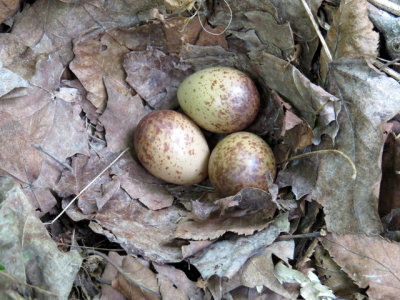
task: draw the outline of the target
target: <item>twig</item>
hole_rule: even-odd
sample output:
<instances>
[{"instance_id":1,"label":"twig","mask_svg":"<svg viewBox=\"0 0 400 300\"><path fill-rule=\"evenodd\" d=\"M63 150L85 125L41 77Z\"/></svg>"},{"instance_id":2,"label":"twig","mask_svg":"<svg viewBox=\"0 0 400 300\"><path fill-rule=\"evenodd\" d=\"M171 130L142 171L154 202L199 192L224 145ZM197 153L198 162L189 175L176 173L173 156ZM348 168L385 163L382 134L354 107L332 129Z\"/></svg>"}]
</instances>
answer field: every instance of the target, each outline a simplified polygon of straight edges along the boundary
<instances>
[{"instance_id":1,"label":"twig","mask_svg":"<svg viewBox=\"0 0 400 300\"><path fill-rule=\"evenodd\" d=\"M87 185L76 195L60 213L52 221L48 223L44 223L44 225L50 225L52 224L61 217L70 206L95 182L114 164L122 157L122 155L126 153L129 149L130 148L127 148L121 152L112 162Z\"/></svg>"},{"instance_id":2,"label":"twig","mask_svg":"<svg viewBox=\"0 0 400 300\"><path fill-rule=\"evenodd\" d=\"M398 81L400 81L400 74L394 70L390 68L389 68L387 63L385 64L377 60L376 59L373 63L373 65L384 72L391 77Z\"/></svg>"},{"instance_id":3,"label":"twig","mask_svg":"<svg viewBox=\"0 0 400 300\"><path fill-rule=\"evenodd\" d=\"M314 238L322 237L326 236L326 232L325 231L321 231L319 232L315 232L302 234L292 235L284 235L280 236L275 240L279 241L295 239Z\"/></svg>"},{"instance_id":4,"label":"twig","mask_svg":"<svg viewBox=\"0 0 400 300\"><path fill-rule=\"evenodd\" d=\"M48 294L46 295L54 296L58 298L59 296L58 294L50 291L48 291L36 286L28 284L29 283L20 282L18 279L11 275L1 270L0 271L0 275L1 275L9 279L10 280L19 284L22 285L32 288L39 292L43 294Z\"/></svg>"},{"instance_id":5,"label":"twig","mask_svg":"<svg viewBox=\"0 0 400 300\"><path fill-rule=\"evenodd\" d=\"M113 266L129 283L139 287L140 288L145 291L159 296L160 295L158 291L155 291L143 285L134 279L132 277L129 273L125 272L122 268L112 261L111 261L109 257L102 253L95 250L88 250L85 252L92 254L100 256Z\"/></svg>"},{"instance_id":6,"label":"twig","mask_svg":"<svg viewBox=\"0 0 400 300\"><path fill-rule=\"evenodd\" d=\"M315 31L316 31L317 35L319 38L321 42L326 55L327 55L329 61L330 63L333 59L329 49L319 29L318 25L315 20L312 13L310 8L306 2L304 1L306 0L301 0L304 7L311 21Z\"/></svg>"},{"instance_id":7,"label":"twig","mask_svg":"<svg viewBox=\"0 0 400 300\"><path fill-rule=\"evenodd\" d=\"M33 147L42 152L51 158L59 164L68 169L72 171L73 170L72 167L67 164L64 163L59 160L54 156L42 148L40 145L36 144L32 144L33 146Z\"/></svg>"},{"instance_id":8,"label":"twig","mask_svg":"<svg viewBox=\"0 0 400 300\"><path fill-rule=\"evenodd\" d=\"M368 0L368 2L369 2L377 7L378 7L394 15L399 16L400 16L400 6L397 4L391 1L387 0Z\"/></svg>"},{"instance_id":9,"label":"twig","mask_svg":"<svg viewBox=\"0 0 400 300\"><path fill-rule=\"evenodd\" d=\"M335 153L340 155L346 159L350 164L353 170L352 180L356 179L357 175L357 172L356 167L354 163L350 158L350 157L341 151L332 149L328 149L330 150L319 150L301 154L299 155L294 156L288 159L287 161L290 161L305 157L310 155L317 154Z\"/></svg>"}]
</instances>

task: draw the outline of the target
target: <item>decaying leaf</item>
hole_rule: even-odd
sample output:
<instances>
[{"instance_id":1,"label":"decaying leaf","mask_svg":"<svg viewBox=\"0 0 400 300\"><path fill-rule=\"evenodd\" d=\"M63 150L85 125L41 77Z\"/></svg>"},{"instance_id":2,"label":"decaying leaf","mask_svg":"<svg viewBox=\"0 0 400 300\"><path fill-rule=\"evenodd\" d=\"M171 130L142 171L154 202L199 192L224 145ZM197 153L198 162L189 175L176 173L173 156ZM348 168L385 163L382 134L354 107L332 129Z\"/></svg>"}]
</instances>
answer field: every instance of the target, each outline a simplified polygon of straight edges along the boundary
<instances>
[{"instance_id":1,"label":"decaying leaf","mask_svg":"<svg viewBox=\"0 0 400 300\"><path fill-rule=\"evenodd\" d=\"M133 148L133 134L134 130L141 119L147 112L144 108L140 97L136 95L132 96L132 90L126 87L126 84L111 77L104 77L104 83L108 94L107 108L99 119L105 128L106 134L107 149L112 152L119 152L128 147Z\"/></svg>"},{"instance_id":2,"label":"decaying leaf","mask_svg":"<svg viewBox=\"0 0 400 300\"><path fill-rule=\"evenodd\" d=\"M0 76L1 80L0 89L0 97L4 96L15 88L28 87L28 84L23 78L9 70L3 67L1 60L0 61Z\"/></svg>"},{"instance_id":3,"label":"decaying leaf","mask_svg":"<svg viewBox=\"0 0 400 300\"><path fill-rule=\"evenodd\" d=\"M156 276L156 274L138 260L130 256L125 256L122 261L121 269L127 274L127 276L120 273L112 280L112 287L116 289L122 293L127 299L133 300L137 299L152 300L159 300L159 288ZM129 280L130 279L134 280L135 284Z\"/></svg>"},{"instance_id":4,"label":"decaying leaf","mask_svg":"<svg viewBox=\"0 0 400 300\"><path fill-rule=\"evenodd\" d=\"M197 286L195 282L189 280L184 272L175 268L171 266L165 265L153 265L158 274L157 275L158 283L160 287L160 291L163 299L188 299L199 300L204 299L204 295L201 289Z\"/></svg>"},{"instance_id":5,"label":"decaying leaf","mask_svg":"<svg viewBox=\"0 0 400 300\"><path fill-rule=\"evenodd\" d=\"M17 0L5 0L1 2L0 7L0 23L3 23L6 19L10 17L18 10L19 6L19 1Z\"/></svg>"},{"instance_id":6,"label":"decaying leaf","mask_svg":"<svg viewBox=\"0 0 400 300\"><path fill-rule=\"evenodd\" d=\"M148 51L132 51L125 56L124 67L127 74L126 80L132 87L152 108L159 109L171 109L176 108L178 104L176 96L176 92L179 85L184 78L191 74L190 66L180 63L179 57L175 55L167 55L156 49L151 49Z\"/></svg>"},{"instance_id":7,"label":"decaying leaf","mask_svg":"<svg viewBox=\"0 0 400 300\"><path fill-rule=\"evenodd\" d=\"M192 9L194 5L196 0L164 0L164 4L167 10L182 10L180 9L190 10Z\"/></svg>"},{"instance_id":8,"label":"decaying leaf","mask_svg":"<svg viewBox=\"0 0 400 300\"><path fill-rule=\"evenodd\" d=\"M300 292L301 296L305 299L316 300L323 298L330 300L336 298L332 291L327 287L321 284L317 276L310 270L308 271L307 276L299 271L290 268L286 266L280 261L275 267L274 273L277 278L281 283L284 282L299 283L301 286Z\"/></svg>"},{"instance_id":9,"label":"decaying leaf","mask_svg":"<svg viewBox=\"0 0 400 300\"><path fill-rule=\"evenodd\" d=\"M107 284L102 284L101 288L102 294L100 300L126 300L126 298L120 293L109 285ZM108 263L105 268L103 273L101 277L104 280L110 282L116 277L118 271L116 270L114 266L109 263ZM108 258L115 264L121 267L124 256L120 256L120 255L113 251L108 252Z\"/></svg>"},{"instance_id":10,"label":"decaying leaf","mask_svg":"<svg viewBox=\"0 0 400 300\"><path fill-rule=\"evenodd\" d=\"M19 282L28 283L39 288L32 291L33 295L49 299L67 299L71 289L75 277L80 267L82 260L79 254L75 250L65 253L58 250L57 246L50 236L43 224L34 214L34 209L27 199L22 191L18 187L14 187L7 192L3 192L4 198L0 199L1 204L0 213L0 247L2 250L2 254L0 258L0 263L5 269L1 271L13 276ZM7 290L13 287L17 283L8 277L0 276L0 290ZM0 184L7 183L3 179ZM29 295L29 289L25 290ZM42 274L46 274L45 278ZM0 190L3 190L3 185Z\"/></svg>"},{"instance_id":11,"label":"decaying leaf","mask_svg":"<svg viewBox=\"0 0 400 300\"><path fill-rule=\"evenodd\" d=\"M339 117L340 130L336 139L335 149L342 151L354 161L357 169L357 176L356 180L351 180L352 172L350 165L337 155L329 154L321 157L316 187L312 196L323 206L328 230L333 232L344 233L355 232L376 233L381 232L381 223L377 212L378 198L381 176L381 156L383 145L382 123L390 119L400 111L400 104L398 97L400 93L400 86L396 81L382 74L377 73L360 60L346 60L335 63L330 73L333 92L341 97L344 102L344 106L341 111Z\"/></svg>"},{"instance_id":12,"label":"decaying leaf","mask_svg":"<svg viewBox=\"0 0 400 300\"><path fill-rule=\"evenodd\" d=\"M285 287L281 285L274 275L274 264L272 260L272 255L277 256L288 264L288 259L293 259L294 253L294 240L290 241L284 241L276 242L269 246L259 254L249 259L243 267L239 275L241 284L248 287L252 288L264 286L278 294L291 299L297 298L298 294L285 289Z\"/></svg>"},{"instance_id":13,"label":"decaying leaf","mask_svg":"<svg viewBox=\"0 0 400 300\"><path fill-rule=\"evenodd\" d=\"M398 290L400 279L400 266L398 258L399 248L399 244L395 242L390 242L378 236L372 237L361 235L354 235L348 234L344 235L330 234L326 237L321 239L322 244L329 252L334 261L342 268L355 283L362 288L367 288L367 293L371 299L398 299Z\"/></svg>"},{"instance_id":14,"label":"decaying leaf","mask_svg":"<svg viewBox=\"0 0 400 300\"><path fill-rule=\"evenodd\" d=\"M376 58L379 39L379 36L377 32L373 31L373 25L368 16L368 2L365 0L347 0L341 2L330 29L327 34L326 41L334 61L343 58L358 58L362 57L367 58ZM330 62L324 51L322 51L320 60L321 64L321 77L324 82L328 72Z\"/></svg>"},{"instance_id":15,"label":"decaying leaf","mask_svg":"<svg viewBox=\"0 0 400 300\"><path fill-rule=\"evenodd\" d=\"M106 76L122 83L126 77L122 66L123 56L130 51L125 47L117 42L108 33L103 33L92 39L84 39L76 41L74 48L75 59L70 64L70 68L78 78L88 92L87 98L99 111L103 111L106 104L107 98L106 90L102 79Z\"/></svg>"},{"instance_id":16,"label":"decaying leaf","mask_svg":"<svg viewBox=\"0 0 400 300\"><path fill-rule=\"evenodd\" d=\"M248 237L234 237L229 240L223 240L215 242L194 256L190 261L200 272L204 279L208 279L213 276L232 278L245 263L248 259L267 246L271 244L281 232L289 230L289 223L287 219L288 215L286 214L279 217L267 228Z\"/></svg>"}]
</instances>

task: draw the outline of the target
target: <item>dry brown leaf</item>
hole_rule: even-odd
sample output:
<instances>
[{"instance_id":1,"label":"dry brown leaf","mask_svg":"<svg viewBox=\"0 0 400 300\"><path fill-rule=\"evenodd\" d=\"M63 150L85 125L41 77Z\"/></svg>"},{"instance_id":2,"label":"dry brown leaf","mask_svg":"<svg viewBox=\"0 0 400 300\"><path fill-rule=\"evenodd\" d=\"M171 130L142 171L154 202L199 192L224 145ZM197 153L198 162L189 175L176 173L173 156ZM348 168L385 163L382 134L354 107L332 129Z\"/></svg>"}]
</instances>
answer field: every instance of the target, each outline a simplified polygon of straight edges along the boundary
<instances>
[{"instance_id":1,"label":"dry brown leaf","mask_svg":"<svg viewBox=\"0 0 400 300\"><path fill-rule=\"evenodd\" d=\"M188 10L192 9L193 5L196 0L164 0L164 4L167 10L182 10L180 9Z\"/></svg>"},{"instance_id":2,"label":"dry brown leaf","mask_svg":"<svg viewBox=\"0 0 400 300\"><path fill-rule=\"evenodd\" d=\"M130 27L126 28L122 27L114 28L107 31L118 43L123 45L129 49L135 51L143 51L150 47L156 48L162 51L166 51L166 42L165 35L163 29L163 25L159 23L150 23L134 27Z\"/></svg>"},{"instance_id":3,"label":"dry brown leaf","mask_svg":"<svg viewBox=\"0 0 400 300\"><path fill-rule=\"evenodd\" d=\"M241 237L235 236L230 239L218 241L196 254L190 261L199 271L204 279L208 280L211 276L216 275L219 277L224 277L231 278L238 272L248 259L272 243L280 233L280 232L289 230L289 223L287 219L288 215L286 214L275 219L274 223L269 226L268 228L247 237Z\"/></svg>"},{"instance_id":4,"label":"dry brown leaf","mask_svg":"<svg viewBox=\"0 0 400 300\"><path fill-rule=\"evenodd\" d=\"M19 1L17 0L2 0L0 4L0 24L4 22L6 19L10 17L18 10L19 6Z\"/></svg>"},{"instance_id":5,"label":"dry brown leaf","mask_svg":"<svg viewBox=\"0 0 400 300\"><path fill-rule=\"evenodd\" d=\"M156 49L150 49L147 51L133 51L125 56L124 67L127 74L126 80L139 95L148 103L150 107L157 109L175 109L178 105L176 94L177 89L182 80L192 73L189 65L181 63L179 57L175 55L167 55Z\"/></svg>"},{"instance_id":6,"label":"dry brown leaf","mask_svg":"<svg viewBox=\"0 0 400 300\"><path fill-rule=\"evenodd\" d=\"M128 147L133 148L133 132L139 122L147 113L143 106L141 98L137 95L133 96L133 92L122 82L111 77L106 76L104 79L104 83L107 90L108 98L106 109L99 119L104 127L106 132L107 150L115 153L119 152Z\"/></svg>"},{"instance_id":7,"label":"dry brown leaf","mask_svg":"<svg viewBox=\"0 0 400 300\"><path fill-rule=\"evenodd\" d=\"M184 259L190 256L207 247L215 241L216 240L210 240L212 241L206 240L204 241L189 241L189 245L186 245L182 246L182 250L183 258Z\"/></svg>"},{"instance_id":8,"label":"dry brown leaf","mask_svg":"<svg viewBox=\"0 0 400 300\"><path fill-rule=\"evenodd\" d=\"M400 265L398 257L400 246L398 243L386 240L379 236L369 237L362 235L353 235L349 234L345 235L330 234L320 239L323 245L329 252L335 262L362 288L367 288L367 294L372 299L398 299L400 280Z\"/></svg>"},{"instance_id":9,"label":"dry brown leaf","mask_svg":"<svg viewBox=\"0 0 400 300\"><path fill-rule=\"evenodd\" d=\"M200 24L198 18L189 19L184 17L174 17L163 20L163 30L165 35L167 52L172 53L179 53L182 47L186 44L195 44L198 39L202 29ZM204 18L201 19L204 21Z\"/></svg>"},{"instance_id":10,"label":"dry brown leaf","mask_svg":"<svg viewBox=\"0 0 400 300\"><path fill-rule=\"evenodd\" d=\"M325 285L331 289L337 297L352 299L356 298L353 295L361 291L352 281L349 277L334 261L330 256L329 253L320 246L318 246L315 250L314 254L317 273L319 278L321 278L321 283Z\"/></svg>"},{"instance_id":11,"label":"dry brown leaf","mask_svg":"<svg viewBox=\"0 0 400 300\"><path fill-rule=\"evenodd\" d=\"M278 294L284 297L291 299L297 299L298 293L286 290L284 286L280 284L276 277L274 275L274 264L272 260L272 254L280 258L288 264L288 259L293 259L294 255L294 240L291 241L284 241L276 242L269 246L261 253L249 259L243 267L239 275L242 285L252 288L260 286L264 286Z\"/></svg>"},{"instance_id":12,"label":"dry brown leaf","mask_svg":"<svg viewBox=\"0 0 400 300\"><path fill-rule=\"evenodd\" d=\"M100 300L126 300L126 298L120 293L109 285L107 284L101 284L101 295ZM108 263L105 268L103 273L101 277L104 280L110 282L115 278L118 272L115 268L114 266L109 263ZM125 256L120 256L117 252L111 251L108 254L108 258L117 265L120 266L122 265L122 261L124 257Z\"/></svg>"},{"instance_id":13,"label":"dry brown leaf","mask_svg":"<svg viewBox=\"0 0 400 300\"><path fill-rule=\"evenodd\" d=\"M314 144L319 144L321 134L328 134L333 140L338 132L337 115L341 105L337 98L327 92L319 86L315 85L295 68L287 63L287 62L267 53L259 52L251 52L250 56L254 64L254 68L258 70L259 76L266 86L275 90L281 95L285 97L288 101L299 113L301 118L305 119L314 132Z\"/></svg>"},{"instance_id":14,"label":"dry brown leaf","mask_svg":"<svg viewBox=\"0 0 400 300\"><path fill-rule=\"evenodd\" d=\"M197 40L194 44L201 46L213 46L218 45L225 49L226 50L228 50L228 45L225 34L221 34L225 28L222 26L218 26L214 28L209 25L210 24L205 23L203 26L208 32L207 32L203 29L200 33ZM209 32L214 33L215 34L210 34Z\"/></svg>"},{"instance_id":15,"label":"dry brown leaf","mask_svg":"<svg viewBox=\"0 0 400 300\"><path fill-rule=\"evenodd\" d=\"M342 151L352 159L357 169L357 176L355 180L350 179L353 173L350 165L339 155L331 154L320 156L320 162L317 183L312 196L324 207L325 219L328 231L340 233L353 233L357 232L374 233L380 233L382 228L377 209L381 177L381 159L383 144L382 123L390 119L400 111L400 103L399 99L400 89L399 83L383 74L379 74L369 68L367 64L361 59L352 59L336 63L332 66L329 80L332 92L340 96L345 103L339 115L339 122L340 128L336 141L335 149ZM332 148L329 144L326 148Z\"/></svg>"},{"instance_id":16,"label":"dry brown leaf","mask_svg":"<svg viewBox=\"0 0 400 300\"><path fill-rule=\"evenodd\" d=\"M99 111L103 111L106 104L107 98L106 90L102 79L106 76L112 78L116 81L123 83L125 78L125 74L122 66L123 56L130 51L127 48L116 41L107 33L102 33L95 38L85 40L83 39L76 41L73 50L75 55L74 60L69 64L70 68L78 78L87 91L88 91L87 98Z\"/></svg>"},{"instance_id":17,"label":"dry brown leaf","mask_svg":"<svg viewBox=\"0 0 400 300\"><path fill-rule=\"evenodd\" d=\"M136 282L142 286L156 293L153 293L143 290L140 286L130 283L126 277L120 273L117 273L117 275L112 281L112 287L116 289L122 293L127 299L136 300L157 300L161 298L156 294L159 290L156 274L147 267L142 264L136 259L131 256L127 256L123 258L121 268Z\"/></svg>"},{"instance_id":18,"label":"dry brown leaf","mask_svg":"<svg viewBox=\"0 0 400 300\"><path fill-rule=\"evenodd\" d=\"M382 217L390 213L393 209L400 208L400 173L399 175L400 167L400 141L399 137L396 138L394 134L390 133L387 138L383 152L382 163L382 179L379 200L379 212ZM391 230L400 230L400 218L395 216L395 220L391 220Z\"/></svg>"},{"instance_id":19,"label":"dry brown leaf","mask_svg":"<svg viewBox=\"0 0 400 300\"><path fill-rule=\"evenodd\" d=\"M109 153L101 159L94 153L92 152L90 157L79 155L72 158L72 170L65 170L62 175L56 189L59 195L63 198L76 195L104 169L117 155L113 153ZM99 208L97 205L97 199L104 197L103 185L104 185L110 182L110 176L109 178L110 171L108 170L83 194L80 197L78 201L78 206L81 210L83 214L88 215L96 212ZM106 203L112 195L108 195L107 199L103 199ZM99 200L101 204L105 204L100 200Z\"/></svg>"},{"instance_id":20,"label":"dry brown leaf","mask_svg":"<svg viewBox=\"0 0 400 300\"><path fill-rule=\"evenodd\" d=\"M367 58L376 58L378 52L379 34L373 30L373 25L368 16L368 2L365 0L347 0L345 1L341 1L340 6L335 15L332 23L327 35L326 41L332 55L333 61L343 58L358 58L362 57ZM320 72L323 82L327 75L330 62L324 51L321 51L321 56L320 60L321 68Z\"/></svg>"},{"instance_id":21,"label":"dry brown leaf","mask_svg":"<svg viewBox=\"0 0 400 300\"><path fill-rule=\"evenodd\" d=\"M167 190L164 182L151 175L137 162L129 155L124 155L111 169L113 174L117 174L121 182L121 186L129 195L132 199L136 199L138 200L147 207L153 210L157 210L171 206L174 198Z\"/></svg>"},{"instance_id":22,"label":"dry brown leaf","mask_svg":"<svg viewBox=\"0 0 400 300\"><path fill-rule=\"evenodd\" d=\"M126 250L128 254L136 255L140 255L147 260L151 260L161 264L167 262L177 262L182 261L181 244L174 240L174 233L176 229L178 221L182 218L186 217L187 212L180 208L173 206L157 211L150 210L146 208L138 201L129 197L121 188L105 205L102 210L97 213L94 220L89 225L94 232L105 235L109 240L120 244L122 248Z\"/></svg>"},{"instance_id":23,"label":"dry brown leaf","mask_svg":"<svg viewBox=\"0 0 400 300\"><path fill-rule=\"evenodd\" d=\"M165 265L159 265L155 264L154 267L158 274L157 275L158 283L160 287L160 291L163 299L169 299L184 300L188 299L193 300L200 300L204 299L204 294L202 290L197 286L195 282L189 280L184 272L175 268L171 266Z\"/></svg>"},{"instance_id":24,"label":"dry brown leaf","mask_svg":"<svg viewBox=\"0 0 400 300\"><path fill-rule=\"evenodd\" d=\"M296 44L301 47L301 53L299 59L299 68L303 73L307 75L310 73L313 59L319 45L319 41L316 32L304 7L301 1L279 0L270 0L276 8L279 19L282 22L288 22L295 36ZM315 19L317 18L317 13L323 1L321 0L306 0L307 4L309 5Z\"/></svg>"}]
</instances>

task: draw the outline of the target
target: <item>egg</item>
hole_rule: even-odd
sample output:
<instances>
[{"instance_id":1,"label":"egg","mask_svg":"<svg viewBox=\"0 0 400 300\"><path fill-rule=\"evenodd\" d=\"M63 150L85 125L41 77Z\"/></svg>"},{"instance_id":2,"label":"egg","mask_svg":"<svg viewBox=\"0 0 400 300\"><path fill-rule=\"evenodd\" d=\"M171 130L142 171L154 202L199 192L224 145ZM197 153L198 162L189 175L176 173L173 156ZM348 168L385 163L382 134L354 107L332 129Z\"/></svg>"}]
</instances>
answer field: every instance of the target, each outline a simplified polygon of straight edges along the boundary
<instances>
[{"instance_id":1,"label":"egg","mask_svg":"<svg viewBox=\"0 0 400 300\"><path fill-rule=\"evenodd\" d=\"M177 92L178 101L183 111L201 127L209 131L217 133L230 133L242 130L252 123L256 116L260 105L259 93L252 79L244 73L235 69L226 67L211 67L196 72L185 79L180 85Z\"/></svg>"},{"instance_id":2,"label":"egg","mask_svg":"<svg viewBox=\"0 0 400 300\"><path fill-rule=\"evenodd\" d=\"M153 175L167 182L182 185L189 185L201 182L207 177L207 171L210 152L207 142L201 130L194 122L184 115L178 112L171 110L158 110L150 113L143 118L139 123L134 133L134 148L138 158L142 165Z\"/></svg>"},{"instance_id":3,"label":"egg","mask_svg":"<svg viewBox=\"0 0 400 300\"><path fill-rule=\"evenodd\" d=\"M208 170L211 183L218 193L222 196L229 196L235 194L245 187L253 187L265 190L268 190L268 186L267 181L269 174L274 178L276 174L276 165L273 153L268 144L261 138L253 133L245 132L238 132L229 135L220 141L212 151L209 162Z\"/></svg>"}]
</instances>

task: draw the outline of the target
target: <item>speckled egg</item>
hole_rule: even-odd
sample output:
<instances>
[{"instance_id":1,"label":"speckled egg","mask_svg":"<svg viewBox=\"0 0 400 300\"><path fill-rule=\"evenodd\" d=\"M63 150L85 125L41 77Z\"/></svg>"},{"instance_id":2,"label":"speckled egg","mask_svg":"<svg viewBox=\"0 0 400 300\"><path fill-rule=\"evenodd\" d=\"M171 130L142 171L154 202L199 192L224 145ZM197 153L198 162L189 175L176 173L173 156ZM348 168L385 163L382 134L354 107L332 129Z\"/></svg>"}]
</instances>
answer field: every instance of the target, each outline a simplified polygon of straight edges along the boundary
<instances>
[{"instance_id":1,"label":"speckled egg","mask_svg":"<svg viewBox=\"0 0 400 300\"><path fill-rule=\"evenodd\" d=\"M219 133L229 133L242 130L252 123L256 116L260 105L259 93L254 83L249 76L242 72L232 68L224 67L211 67L196 72L185 79L180 85L178 89L177 95L179 103L184 112L189 116L201 127L209 131Z\"/></svg>"},{"instance_id":2,"label":"speckled egg","mask_svg":"<svg viewBox=\"0 0 400 300\"><path fill-rule=\"evenodd\" d=\"M261 138L253 133L245 132L237 132L226 137L218 143L212 152L210 157L208 169L210 181L218 193L222 196L229 196L235 194L245 187L252 187L259 188L264 190L268 190L267 178L269 171L273 179L276 174L276 168L275 159L272 151L266 142Z\"/></svg>"},{"instance_id":3,"label":"speckled egg","mask_svg":"<svg viewBox=\"0 0 400 300\"><path fill-rule=\"evenodd\" d=\"M141 163L151 174L167 182L182 185L188 185L198 183L207 177L207 170L209 157L210 153L208 145L201 130L194 122L184 115L175 111L169 110L158 110L150 113L143 118L139 123L134 134L134 147L138 158Z\"/></svg>"}]
</instances>

